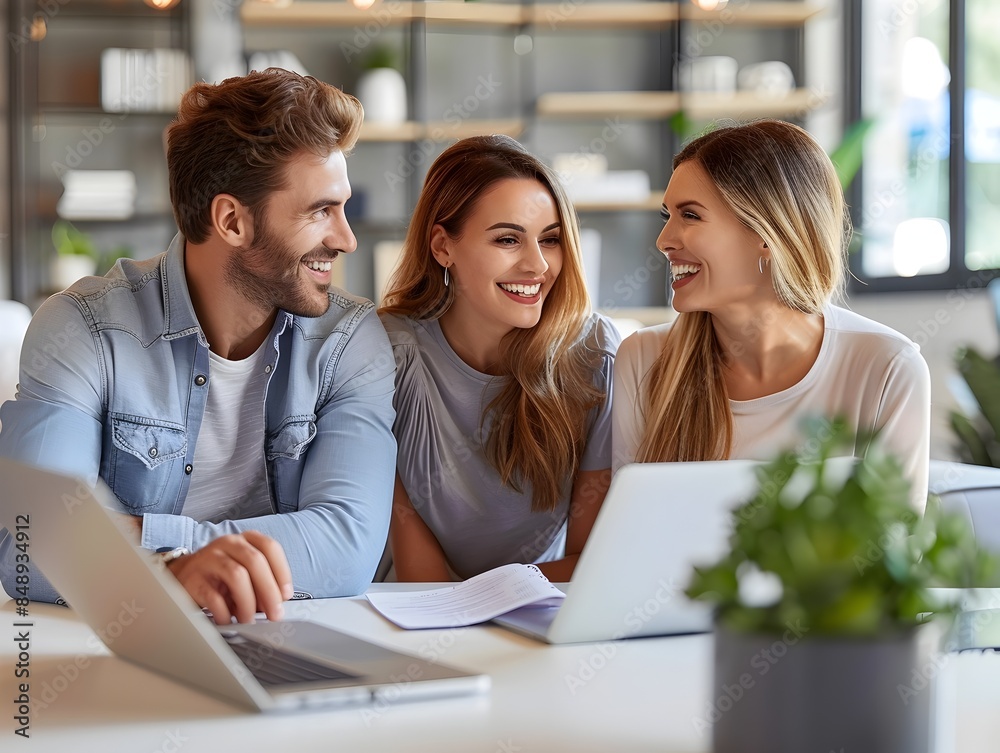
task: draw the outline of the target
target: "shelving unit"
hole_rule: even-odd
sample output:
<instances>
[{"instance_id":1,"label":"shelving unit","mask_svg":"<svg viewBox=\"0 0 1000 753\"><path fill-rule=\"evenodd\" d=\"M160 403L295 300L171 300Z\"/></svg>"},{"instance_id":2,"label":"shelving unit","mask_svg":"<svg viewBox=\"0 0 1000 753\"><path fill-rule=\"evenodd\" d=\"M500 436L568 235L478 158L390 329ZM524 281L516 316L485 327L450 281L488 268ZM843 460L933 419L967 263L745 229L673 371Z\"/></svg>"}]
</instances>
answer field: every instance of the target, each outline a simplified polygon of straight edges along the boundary
<instances>
[{"instance_id":1,"label":"shelving unit","mask_svg":"<svg viewBox=\"0 0 1000 753\"><path fill-rule=\"evenodd\" d=\"M703 10L687 2L583 2L578 4L545 2L530 5L490 2L465 3L460 0L433 2L410 2L403 0L390 0L382 5L386 13L378 19L381 24L385 18L389 24L405 24L417 19L459 24L516 25L529 24L563 26L570 28L670 24L682 19L697 21L721 19L726 23L769 26L792 26L801 24L823 11L823 6L808 2L777 2L757 1L713 11ZM242 7L242 20L249 25L349 26L370 22L378 8L359 10L349 3L332 0L297 2L287 5L259 0L247 0Z\"/></svg>"},{"instance_id":2,"label":"shelving unit","mask_svg":"<svg viewBox=\"0 0 1000 753\"><path fill-rule=\"evenodd\" d=\"M598 229L606 246L651 250L671 156L681 143L670 120L679 113L694 124L718 118L782 117L796 119L825 103L828 95L802 87L777 98L741 91L726 95L678 91L673 88L673 67L680 55L683 30L713 29L713 41L721 34L799 34L802 26L825 9L817 0L732 2L720 11L701 11L688 0L527 2L385 0L363 12L340 0L297 0L288 6L259 0L246 0L240 12L246 35L266 44L275 30L303 30L303 44L317 45L316 29L331 29L328 49L337 50L336 39L359 38L371 45L391 41L409 51L408 83L416 117L397 125L365 123L358 152L374 163L387 162L392 169L381 173L396 176L406 172L407 193L402 218L366 218L370 229L401 227L419 189L422 175L434 154L454 139L487 132L510 134L544 157L553 153L609 149L629 162L621 167L648 170L654 187L646 199L619 201L613 199L575 202L584 225ZM507 110L497 116L442 120L433 106L424 106L428 91L441 100L442 71L433 67L434 46L457 38L488 39L522 39L522 51L504 51L519 73L504 79L505 86L521 88ZM604 308L632 307L634 293L647 321L662 318L667 293L649 292L665 282L663 265L632 256L607 255L610 297L633 268L654 268L648 291L625 290L625 300L602 300ZM627 52L634 65L636 50L647 50L648 68L623 83L640 83L635 89L609 87L602 60L615 58L619 68L628 66L602 43L609 39ZM623 125L622 143L611 144L591 136L612 120ZM352 163L377 197L381 191L375 166L366 177L358 155ZM400 150L391 159L364 143ZM365 294L365 274L354 280ZM581 48L566 45L579 34ZM296 38L286 32L284 44L295 44ZM550 80L538 82L540 72Z\"/></svg>"},{"instance_id":3,"label":"shelving unit","mask_svg":"<svg viewBox=\"0 0 1000 753\"><path fill-rule=\"evenodd\" d=\"M71 220L104 252L126 244L139 257L162 251L175 231L168 193L162 133L176 112L141 110L114 113L101 107L101 52L106 48L171 48L189 51L188 2L167 11L155 10L143 3L124 0L77 0L53 4L44 0L10 0L10 18L44 18L45 37L22 44L10 58L17 94L11 97L11 133L17 158L12 165L12 183L18 196L18 206L11 219L12 296L34 306L52 289L48 263L56 255L50 236L58 199L63 190L60 178L64 169L102 170L129 169L135 173L138 188L133 211L127 219L87 218Z\"/></svg>"}]
</instances>

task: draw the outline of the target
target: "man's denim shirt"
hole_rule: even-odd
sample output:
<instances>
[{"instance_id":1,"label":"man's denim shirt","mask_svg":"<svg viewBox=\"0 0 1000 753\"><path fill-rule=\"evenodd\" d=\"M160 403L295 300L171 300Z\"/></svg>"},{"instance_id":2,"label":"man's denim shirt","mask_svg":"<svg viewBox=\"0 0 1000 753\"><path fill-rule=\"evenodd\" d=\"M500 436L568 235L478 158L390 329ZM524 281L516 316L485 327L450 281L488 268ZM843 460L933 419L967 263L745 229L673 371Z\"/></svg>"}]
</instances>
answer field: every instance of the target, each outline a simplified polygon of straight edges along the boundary
<instances>
[{"instance_id":1,"label":"man's denim shirt","mask_svg":"<svg viewBox=\"0 0 1000 753\"><path fill-rule=\"evenodd\" d=\"M87 278L46 301L34 316L22 348L18 395L0 408L0 455L95 482L99 475L117 496L124 512L143 516L142 546L151 549L181 546L197 549L221 535L255 529L276 539L285 548L296 591L318 598L362 593L372 578L386 542L395 470L396 444L391 430L393 419L394 358L388 339L371 302L331 290L329 311L317 319L279 312L271 332L265 407L265 455L273 515L205 524L180 515L188 488L209 386L209 346L194 314L184 271L184 239L178 234L165 254L140 262L124 260L103 278ZM9 595L15 593L15 550L13 537L3 531L0 546L0 581ZM53 601L59 597L36 569L30 574L32 600Z\"/></svg>"}]
</instances>

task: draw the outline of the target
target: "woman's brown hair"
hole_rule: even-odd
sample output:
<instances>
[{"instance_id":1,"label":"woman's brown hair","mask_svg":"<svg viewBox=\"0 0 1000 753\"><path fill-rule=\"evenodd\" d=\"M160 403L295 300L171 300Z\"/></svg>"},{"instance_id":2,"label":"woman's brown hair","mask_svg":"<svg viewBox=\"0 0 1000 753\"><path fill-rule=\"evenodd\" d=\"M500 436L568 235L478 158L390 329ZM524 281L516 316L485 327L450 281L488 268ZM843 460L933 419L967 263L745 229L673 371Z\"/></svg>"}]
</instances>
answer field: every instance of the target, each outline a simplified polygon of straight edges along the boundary
<instances>
[{"instance_id":1,"label":"woman's brown hair","mask_svg":"<svg viewBox=\"0 0 1000 753\"><path fill-rule=\"evenodd\" d=\"M778 300L791 309L817 315L843 287L846 251L852 230L841 187L829 157L811 135L798 126L777 120L763 120L719 128L695 139L675 156L673 168L690 161L700 165L734 215L764 240L769 250L771 280ZM716 337L711 315L705 312L680 313L670 328L662 352L643 381L637 410L645 424L636 460L646 462L728 459L732 447L733 423L723 372L725 356Z\"/></svg>"},{"instance_id":2,"label":"woman's brown hair","mask_svg":"<svg viewBox=\"0 0 1000 753\"><path fill-rule=\"evenodd\" d=\"M534 511L553 510L568 493L586 445L588 412L605 397L594 385L597 353L587 350L581 335L591 309L580 254L580 236L575 212L555 174L515 140L505 136L493 135L463 139L445 150L430 167L408 229L399 265L390 280L380 312L428 320L442 316L454 302L455 286L444 286L443 270L431 253L432 227L440 224L451 238L459 238L480 197L498 182L507 179L538 180L555 200L561 228L563 265L543 305L540 321L533 328L515 329L505 336L500 347L499 374L508 378L498 396L487 406L482 423L490 416L491 426L485 445L486 457L499 474L503 483L519 491L530 485Z\"/></svg>"}]
</instances>

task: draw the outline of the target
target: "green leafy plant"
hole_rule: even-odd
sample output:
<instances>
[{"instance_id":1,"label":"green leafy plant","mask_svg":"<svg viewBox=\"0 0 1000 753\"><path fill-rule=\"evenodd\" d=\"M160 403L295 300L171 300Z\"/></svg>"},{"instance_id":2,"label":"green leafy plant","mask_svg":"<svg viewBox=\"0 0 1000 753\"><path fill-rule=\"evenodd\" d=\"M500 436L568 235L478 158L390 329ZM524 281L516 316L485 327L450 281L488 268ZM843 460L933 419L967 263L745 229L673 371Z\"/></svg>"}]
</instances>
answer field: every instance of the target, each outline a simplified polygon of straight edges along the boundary
<instances>
[{"instance_id":1,"label":"green leafy plant","mask_svg":"<svg viewBox=\"0 0 1000 753\"><path fill-rule=\"evenodd\" d=\"M380 68L391 68L397 70L401 69L398 63L398 56L395 50L391 46L379 44L374 46L364 58L362 62L362 68L365 70L372 70Z\"/></svg>"},{"instance_id":2,"label":"green leafy plant","mask_svg":"<svg viewBox=\"0 0 1000 753\"><path fill-rule=\"evenodd\" d=\"M89 257L96 262L100 260L101 254L87 234L80 231L70 222L63 220L58 220L54 223L51 231L53 243L58 254L65 256L81 255Z\"/></svg>"},{"instance_id":3,"label":"green leafy plant","mask_svg":"<svg viewBox=\"0 0 1000 753\"><path fill-rule=\"evenodd\" d=\"M942 511L936 497L930 497L925 515L918 515L909 504L910 486L896 458L881 451L877 443L861 439L869 448L864 458L853 463L838 457L852 454L856 437L843 419L811 421L808 440L797 450L787 451L759 470L757 493L734 512L734 530L730 538L730 552L715 565L697 568L687 595L716 604L718 621L727 628L745 632L782 633L791 624L800 625L812 635L875 636L914 628L926 613L946 611L934 602L928 589L934 586L968 586L983 582L995 572L996 562L978 548L965 519ZM775 593L765 604L750 603L740 589L753 579L769 581Z\"/></svg>"},{"instance_id":4,"label":"green leafy plant","mask_svg":"<svg viewBox=\"0 0 1000 753\"><path fill-rule=\"evenodd\" d=\"M997 359L989 360L972 347L963 347L956 353L955 362L957 368L978 404L980 415L971 419L962 413L951 411L950 424L958 440L958 451L963 461L985 466L1000 467L1000 364Z\"/></svg>"},{"instance_id":5,"label":"green leafy plant","mask_svg":"<svg viewBox=\"0 0 1000 753\"><path fill-rule=\"evenodd\" d=\"M75 227L71 222L59 219L53 225L51 234L54 247L60 256L84 256L93 260L98 273L103 273L112 266L117 259L130 256L131 250L126 246L118 246L110 250L105 251L99 248L88 235Z\"/></svg>"},{"instance_id":6,"label":"green leafy plant","mask_svg":"<svg viewBox=\"0 0 1000 753\"><path fill-rule=\"evenodd\" d=\"M863 118L851 124L845 131L840 143L829 154L830 158L833 163L842 187L846 191L853 181L863 162L864 146L865 137L877 121L871 118Z\"/></svg>"}]
</instances>

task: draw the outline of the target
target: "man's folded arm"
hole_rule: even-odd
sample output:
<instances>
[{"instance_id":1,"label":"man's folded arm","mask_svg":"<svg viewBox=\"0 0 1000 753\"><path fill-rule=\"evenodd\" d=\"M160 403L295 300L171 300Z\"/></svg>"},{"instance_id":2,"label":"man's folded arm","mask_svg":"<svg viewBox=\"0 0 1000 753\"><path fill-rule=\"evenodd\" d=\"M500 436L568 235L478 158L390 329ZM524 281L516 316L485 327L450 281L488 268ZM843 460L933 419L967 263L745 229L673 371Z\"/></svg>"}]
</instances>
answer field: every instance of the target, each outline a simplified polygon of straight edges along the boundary
<instances>
[{"instance_id":1,"label":"man's folded arm","mask_svg":"<svg viewBox=\"0 0 1000 753\"><path fill-rule=\"evenodd\" d=\"M392 430L394 411L392 404L395 363L388 340L377 318L370 314L360 323L342 352L337 368L345 375L317 415L316 435L308 447L299 493L299 506L296 512L212 523L199 523L188 517L148 513L143 516L142 546L153 549L171 545L197 549L219 536L255 529L279 541L291 567L295 590L317 598L355 595L367 589L381 558L388 530L397 449Z\"/></svg>"}]
</instances>

